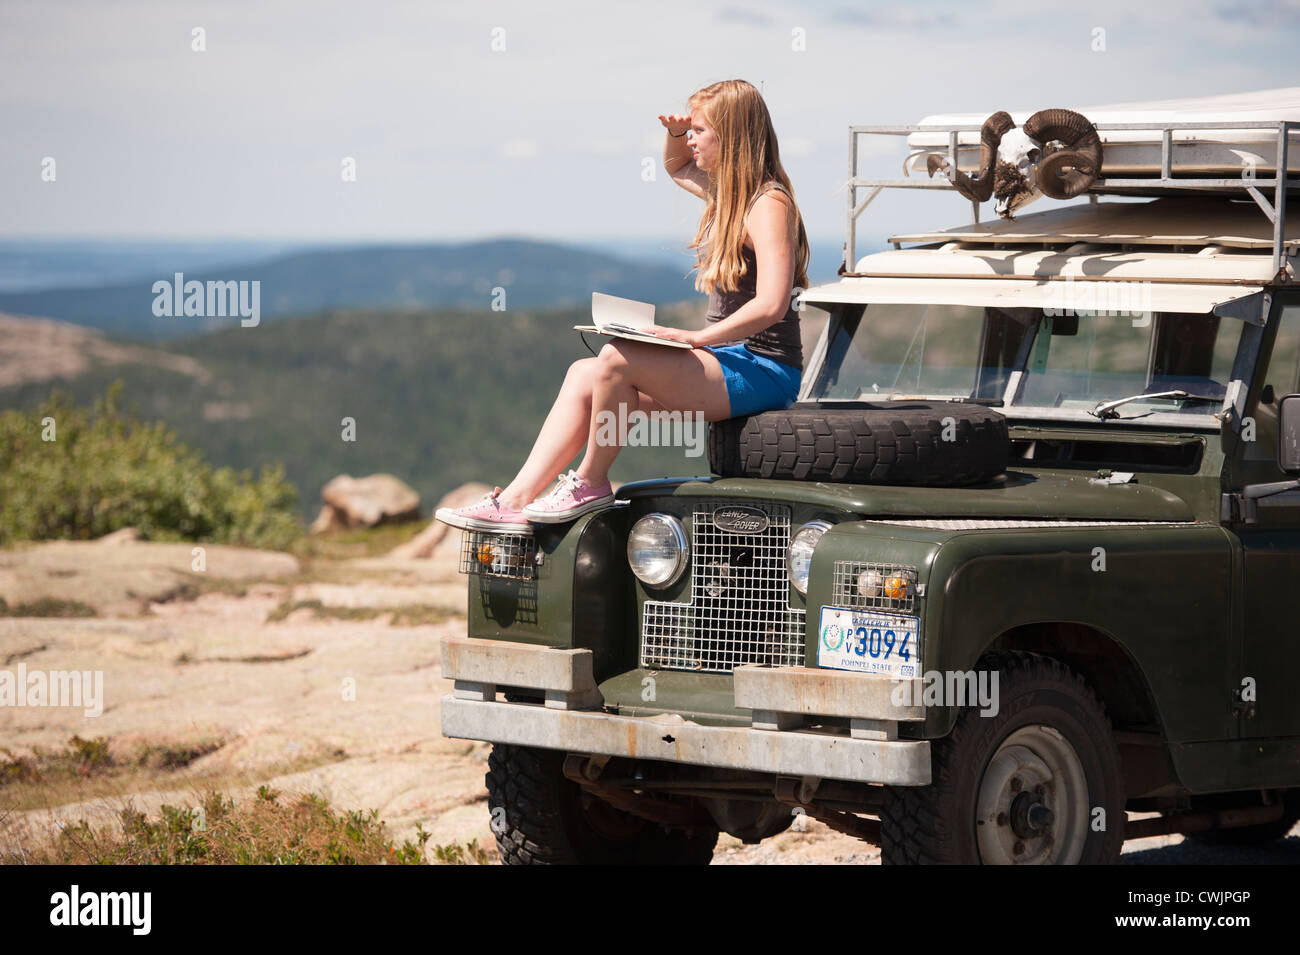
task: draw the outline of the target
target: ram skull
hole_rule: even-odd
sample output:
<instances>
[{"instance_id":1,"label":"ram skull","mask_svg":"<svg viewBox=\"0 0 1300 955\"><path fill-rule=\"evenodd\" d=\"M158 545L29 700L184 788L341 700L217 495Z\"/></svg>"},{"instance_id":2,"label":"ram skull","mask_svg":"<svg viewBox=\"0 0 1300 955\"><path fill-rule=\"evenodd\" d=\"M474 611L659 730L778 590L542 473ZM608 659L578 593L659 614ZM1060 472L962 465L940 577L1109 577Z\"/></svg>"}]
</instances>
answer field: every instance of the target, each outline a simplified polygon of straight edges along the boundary
<instances>
[{"instance_id":1,"label":"ram skull","mask_svg":"<svg viewBox=\"0 0 1300 955\"><path fill-rule=\"evenodd\" d=\"M929 176L941 171L962 195L978 203L996 197L995 212L1004 219L1012 219L1015 213L1043 195L1059 199L1073 198L1085 192L1101 172L1102 145L1095 127L1083 114L1063 109L1048 109L1035 112L1020 129L1005 110L993 113L981 127L981 158L979 172L974 178L955 168L945 155L937 154L926 156Z\"/></svg>"}]
</instances>

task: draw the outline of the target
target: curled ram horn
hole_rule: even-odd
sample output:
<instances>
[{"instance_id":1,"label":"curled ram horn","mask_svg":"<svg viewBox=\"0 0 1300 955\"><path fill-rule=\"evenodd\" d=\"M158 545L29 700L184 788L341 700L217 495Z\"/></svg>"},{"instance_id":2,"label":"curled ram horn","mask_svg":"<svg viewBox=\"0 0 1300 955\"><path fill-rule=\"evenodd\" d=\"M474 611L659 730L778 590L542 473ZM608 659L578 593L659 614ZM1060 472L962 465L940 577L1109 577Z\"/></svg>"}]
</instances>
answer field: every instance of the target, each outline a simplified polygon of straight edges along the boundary
<instances>
[{"instance_id":1,"label":"curled ram horn","mask_svg":"<svg viewBox=\"0 0 1300 955\"><path fill-rule=\"evenodd\" d=\"M1044 154L1037 164L1036 185L1043 194L1056 199L1073 198L1085 192L1100 174L1102 162L1102 143L1094 124L1081 114L1067 109L1045 109L1034 113L1024 124L1025 133L1044 147ZM1060 141L1065 147L1048 152L1046 148L1050 141Z\"/></svg>"},{"instance_id":2,"label":"curled ram horn","mask_svg":"<svg viewBox=\"0 0 1300 955\"><path fill-rule=\"evenodd\" d=\"M947 157L937 154L928 154L926 158L927 160L927 170L930 177L934 176L935 172L943 169L950 168L951 165Z\"/></svg>"},{"instance_id":3,"label":"curled ram horn","mask_svg":"<svg viewBox=\"0 0 1300 955\"><path fill-rule=\"evenodd\" d=\"M940 154L928 154L927 159L927 169L931 177L941 169L948 175L957 191L970 200L978 202L987 201L993 194L994 176L993 172L1000 142L1004 134L1016 126L1008 112L1000 111L991 115L983 124L981 130L981 157L979 174L972 178L948 162L947 157Z\"/></svg>"}]
</instances>

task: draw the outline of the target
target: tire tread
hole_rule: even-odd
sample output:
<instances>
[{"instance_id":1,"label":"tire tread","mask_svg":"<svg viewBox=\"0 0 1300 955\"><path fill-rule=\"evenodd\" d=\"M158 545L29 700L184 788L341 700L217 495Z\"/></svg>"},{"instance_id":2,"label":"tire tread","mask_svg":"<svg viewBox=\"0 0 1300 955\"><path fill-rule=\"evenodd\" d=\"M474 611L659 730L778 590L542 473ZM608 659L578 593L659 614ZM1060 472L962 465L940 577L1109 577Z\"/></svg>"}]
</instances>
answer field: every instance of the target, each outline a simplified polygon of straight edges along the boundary
<instances>
[{"instance_id":1,"label":"tire tread","mask_svg":"<svg viewBox=\"0 0 1300 955\"><path fill-rule=\"evenodd\" d=\"M952 826L941 806L954 795L957 770L967 760L980 717L972 706L962 711L949 735L931 744L932 783L922 787L886 787L886 798L880 815L882 863L912 865L948 864L956 860L957 854ZM976 668L999 669L1001 686L1008 687L1020 681L1047 680L1069 687L1096 712L1108 729L1111 724L1104 704L1083 677L1054 658L1027 651L998 651L982 657ZM1121 765L1119 750L1112 733L1107 732L1098 744L1117 767Z\"/></svg>"},{"instance_id":2,"label":"tire tread","mask_svg":"<svg viewBox=\"0 0 1300 955\"><path fill-rule=\"evenodd\" d=\"M959 403L884 402L859 409L828 409L811 403L710 423L707 452L712 470L721 476L838 482L951 486L984 482L1005 471L1010 448L1005 417L982 405ZM954 440L942 441L947 418L953 419Z\"/></svg>"}]
</instances>

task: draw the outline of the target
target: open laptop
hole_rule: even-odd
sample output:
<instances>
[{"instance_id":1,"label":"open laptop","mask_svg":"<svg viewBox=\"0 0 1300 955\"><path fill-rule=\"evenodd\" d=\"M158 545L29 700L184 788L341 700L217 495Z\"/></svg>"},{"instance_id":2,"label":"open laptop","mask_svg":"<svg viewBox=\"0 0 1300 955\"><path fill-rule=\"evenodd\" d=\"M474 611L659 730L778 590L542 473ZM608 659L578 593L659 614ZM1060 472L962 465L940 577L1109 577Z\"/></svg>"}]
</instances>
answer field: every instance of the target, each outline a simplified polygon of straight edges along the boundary
<instances>
[{"instance_id":1,"label":"open laptop","mask_svg":"<svg viewBox=\"0 0 1300 955\"><path fill-rule=\"evenodd\" d=\"M680 348L692 348L690 344L662 338L639 330L654 325L655 305L647 303L597 292L592 292L592 312L594 325L575 325L573 329Z\"/></svg>"}]
</instances>

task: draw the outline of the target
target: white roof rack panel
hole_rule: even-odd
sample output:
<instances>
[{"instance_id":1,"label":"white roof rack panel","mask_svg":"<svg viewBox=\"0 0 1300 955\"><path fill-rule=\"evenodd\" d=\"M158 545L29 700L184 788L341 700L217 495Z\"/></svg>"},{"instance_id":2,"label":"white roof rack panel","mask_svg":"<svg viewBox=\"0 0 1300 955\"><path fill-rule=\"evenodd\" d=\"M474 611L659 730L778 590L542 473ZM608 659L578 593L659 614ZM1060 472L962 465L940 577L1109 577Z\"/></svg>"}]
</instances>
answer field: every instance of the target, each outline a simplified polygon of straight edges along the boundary
<instances>
[{"instance_id":1,"label":"white roof rack panel","mask_svg":"<svg viewBox=\"0 0 1300 955\"><path fill-rule=\"evenodd\" d=\"M915 278L844 277L838 282L811 288L799 297L810 305L846 303L884 304L920 304L1010 307L1096 309L1129 313L1152 312L1207 313L1216 306L1260 292L1262 286L1201 284L1146 283L1125 288L1119 282L1090 293L1085 283L1035 282L999 279L965 279L947 278L938 282Z\"/></svg>"},{"instance_id":2,"label":"white roof rack panel","mask_svg":"<svg viewBox=\"0 0 1300 955\"><path fill-rule=\"evenodd\" d=\"M1254 202L1231 202L1221 198L1167 197L1145 202L1115 202L1081 203L1023 215L1011 220L998 219L941 230L902 233L891 236L889 242L1035 243L1083 242L1113 245L1221 246L1242 249L1272 250L1275 226L1262 216ZM1290 251L1300 247L1300 207L1288 214L1284 244ZM1300 206L1294 199L1287 205Z\"/></svg>"},{"instance_id":3,"label":"white roof rack panel","mask_svg":"<svg viewBox=\"0 0 1300 955\"><path fill-rule=\"evenodd\" d=\"M977 279L1052 280L1069 278L1081 281L1205 283L1228 285L1262 285L1274 278L1269 256L1209 246L1205 255L1146 249L1120 250L1099 245L1079 244L1063 250L1039 247L1019 248L951 247L940 250L925 248L880 251L860 258L854 274L872 277L973 278Z\"/></svg>"}]
</instances>

